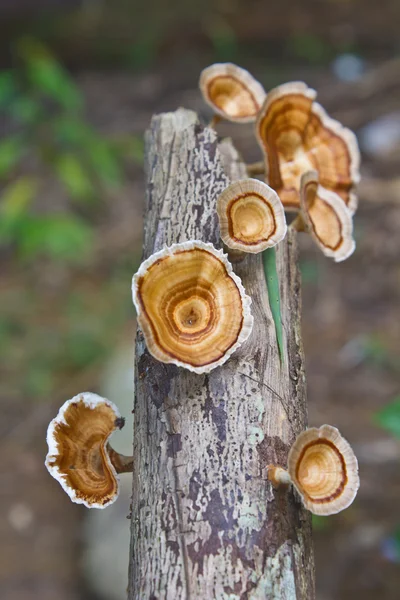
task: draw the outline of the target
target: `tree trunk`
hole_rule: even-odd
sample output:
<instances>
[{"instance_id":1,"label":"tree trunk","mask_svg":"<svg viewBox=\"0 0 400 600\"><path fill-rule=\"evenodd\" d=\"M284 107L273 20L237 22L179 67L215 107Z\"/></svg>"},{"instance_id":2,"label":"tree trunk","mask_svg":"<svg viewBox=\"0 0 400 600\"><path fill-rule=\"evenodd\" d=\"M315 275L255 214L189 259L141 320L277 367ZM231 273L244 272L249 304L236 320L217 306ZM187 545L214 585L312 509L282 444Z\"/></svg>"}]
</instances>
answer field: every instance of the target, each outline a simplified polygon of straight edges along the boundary
<instances>
[{"instance_id":1,"label":"tree trunk","mask_svg":"<svg viewBox=\"0 0 400 600\"><path fill-rule=\"evenodd\" d=\"M290 232L277 249L277 265L280 282L285 352L285 361L281 367L260 255L248 255L242 260L232 257L235 268L253 302L254 328L249 340L222 366L205 375L197 375L180 368L158 362L148 353L142 334L138 331L136 343L134 461L129 592L129 600L229 599L234 600L289 599L310 600L314 598L314 571L310 515L303 508L293 491L275 491L268 480L266 466L271 462L286 467L288 451L297 434L307 426L306 390L300 326L301 299L295 233ZM146 139L147 198L145 212L144 258L166 245L191 239L200 239L221 247L215 204L217 196L231 180L246 176L245 168L230 141L218 142L215 131L201 126L193 112L181 109L154 117Z\"/></svg>"}]
</instances>

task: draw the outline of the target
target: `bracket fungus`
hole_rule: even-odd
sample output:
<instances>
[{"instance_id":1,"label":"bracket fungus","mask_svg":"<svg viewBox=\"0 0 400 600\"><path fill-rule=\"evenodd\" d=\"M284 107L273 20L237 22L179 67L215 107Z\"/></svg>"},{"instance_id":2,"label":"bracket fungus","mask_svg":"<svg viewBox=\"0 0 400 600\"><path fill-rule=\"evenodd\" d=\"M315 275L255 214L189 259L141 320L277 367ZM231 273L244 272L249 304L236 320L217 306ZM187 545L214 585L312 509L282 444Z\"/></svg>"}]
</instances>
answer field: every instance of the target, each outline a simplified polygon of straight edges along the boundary
<instances>
[{"instance_id":1,"label":"bracket fungus","mask_svg":"<svg viewBox=\"0 0 400 600\"><path fill-rule=\"evenodd\" d=\"M277 192L286 210L297 210L300 206L299 192L300 188L300 179L303 173L312 170L318 171L321 185L339 195L353 214L357 207L357 199L354 186L359 182L360 155L355 134L327 115L322 106L315 102L316 92L302 82L289 82L274 89L269 93L258 115L256 129L258 141L264 153L268 182Z\"/></svg>"},{"instance_id":2,"label":"bracket fungus","mask_svg":"<svg viewBox=\"0 0 400 600\"><path fill-rule=\"evenodd\" d=\"M283 206L276 192L266 184L256 179L243 179L230 184L221 194L217 200L217 211L219 219L222 241L231 249L252 253L257 253L274 246L285 237L287 229Z\"/></svg>"},{"instance_id":3,"label":"bracket fungus","mask_svg":"<svg viewBox=\"0 0 400 600\"><path fill-rule=\"evenodd\" d=\"M219 116L230 121L242 123L254 122L259 111L266 97L266 93L262 85L246 70L232 63L216 63L206 68L201 72L199 86L205 101Z\"/></svg>"},{"instance_id":4,"label":"bracket fungus","mask_svg":"<svg viewBox=\"0 0 400 600\"><path fill-rule=\"evenodd\" d=\"M198 241L189 241L164 248L144 261L133 278L132 287L133 301L137 311L139 324L143 332L149 352L157 359L165 363L172 363L198 373L205 373L224 363L230 356L250 335L254 323L250 310L251 300L246 294L239 277L235 275L225 254L211 244Z\"/></svg>"},{"instance_id":5,"label":"bracket fungus","mask_svg":"<svg viewBox=\"0 0 400 600\"><path fill-rule=\"evenodd\" d=\"M288 471L286 472L280 467L269 465L268 470L268 477L275 487L288 484L289 478L301 497L304 506L313 513L319 515L328 515L335 514L347 508L353 501L357 493L359 486L358 463L350 444L344 439L336 428L329 425L323 425L319 428L309 428L298 436L290 450L288 458Z\"/></svg>"},{"instance_id":6,"label":"bracket fungus","mask_svg":"<svg viewBox=\"0 0 400 600\"><path fill-rule=\"evenodd\" d=\"M109 446L108 441L114 430L123 428L124 422L115 404L93 393L84 392L65 402L54 419L50 422L47 432L48 453L44 464L49 472L61 485L73 502L83 504L89 508L104 508L114 502L119 494L118 473L133 472L133 459L119 454Z\"/></svg>"},{"instance_id":7,"label":"bracket fungus","mask_svg":"<svg viewBox=\"0 0 400 600\"><path fill-rule=\"evenodd\" d=\"M355 251L355 242L352 236L353 228L352 214L339 196L335 193L322 187L318 181L318 174L315 170L302 175L300 191L301 214L308 231L326 256L332 257L337 263L346 259Z\"/></svg>"}]
</instances>

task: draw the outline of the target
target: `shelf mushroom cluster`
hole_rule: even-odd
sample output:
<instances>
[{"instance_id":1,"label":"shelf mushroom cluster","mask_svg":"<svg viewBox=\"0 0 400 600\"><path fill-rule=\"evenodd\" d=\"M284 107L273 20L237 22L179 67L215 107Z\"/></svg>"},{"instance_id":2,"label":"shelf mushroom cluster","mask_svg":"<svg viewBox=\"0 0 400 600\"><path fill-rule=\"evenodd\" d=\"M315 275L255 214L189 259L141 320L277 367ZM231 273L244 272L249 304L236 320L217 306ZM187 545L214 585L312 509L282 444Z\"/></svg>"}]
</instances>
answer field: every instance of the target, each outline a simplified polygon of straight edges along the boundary
<instances>
[{"instance_id":1,"label":"shelf mushroom cluster","mask_svg":"<svg viewBox=\"0 0 400 600\"><path fill-rule=\"evenodd\" d=\"M291 227L301 231L308 231L325 255L339 262L351 255L355 247L352 235L352 218L357 206L355 187L359 179L359 154L357 141L353 133L328 116L322 107L315 102L316 92L300 81L282 85L267 93L259 82L247 71L231 63L213 65L203 70L200 77L200 88L205 100L215 113L213 124L223 119L239 123L255 123L256 137L263 153L266 182L250 178L231 183L217 198L216 205L222 240L229 251L253 253L267 252L285 238L287 230L285 210L299 212ZM210 244L197 239L163 248L144 261L132 281L133 301L149 352L159 361L174 364L198 374L204 374L221 365L249 338L253 325L251 300L225 254ZM133 458L120 455L109 444L110 435L125 424L114 403L86 391L65 402L49 425L47 434L48 452L45 463L49 472L60 484L73 501L89 508L103 508L115 502L119 492L118 474L133 471ZM329 515L348 507L355 498L359 485L357 460L349 444L334 427L324 425L318 429L311 428L298 435L289 453L287 470L280 465L268 465L268 477L275 487L294 485L305 507L316 514Z\"/></svg>"},{"instance_id":2,"label":"shelf mushroom cluster","mask_svg":"<svg viewBox=\"0 0 400 600\"><path fill-rule=\"evenodd\" d=\"M299 213L292 227L308 232L325 255L339 262L349 257L355 249L352 218L357 208L356 187L359 181L360 157L357 140L354 133L329 116L321 105L315 101L316 92L302 82L290 82L279 86L266 93L250 73L230 63L213 65L203 70L200 79L200 89L206 102L210 105L218 117L235 122L255 122L256 138L264 156L263 167L267 183L278 196L286 211ZM224 242L231 248L238 242L226 233L228 217L219 213ZM240 230L250 227L248 220L244 218ZM254 244L251 250L249 245L246 251L257 251Z\"/></svg>"}]
</instances>

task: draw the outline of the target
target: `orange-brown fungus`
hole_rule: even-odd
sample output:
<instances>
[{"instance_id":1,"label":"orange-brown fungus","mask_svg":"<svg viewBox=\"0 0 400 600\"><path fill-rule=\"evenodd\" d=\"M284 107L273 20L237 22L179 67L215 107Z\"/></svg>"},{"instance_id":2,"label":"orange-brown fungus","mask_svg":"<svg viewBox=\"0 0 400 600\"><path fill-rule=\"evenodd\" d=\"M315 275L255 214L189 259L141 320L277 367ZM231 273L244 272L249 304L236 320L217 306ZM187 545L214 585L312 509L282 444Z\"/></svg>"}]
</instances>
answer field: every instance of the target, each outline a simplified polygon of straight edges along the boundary
<instances>
[{"instance_id":1,"label":"orange-brown fungus","mask_svg":"<svg viewBox=\"0 0 400 600\"><path fill-rule=\"evenodd\" d=\"M310 233L326 256L332 257L338 262L347 258L354 252L355 244L352 235L353 226L351 214L340 197L336 194L324 188L318 184L318 175L314 170L302 176L300 192L302 215Z\"/></svg>"},{"instance_id":2,"label":"orange-brown fungus","mask_svg":"<svg viewBox=\"0 0 400 600\"><path fill-rule=\"evenodd\" d=\"M296 468L296 478L305 496L313 503L325 503L330 502L341 495L347 482L347 475L345 462L343 457L336 447L328 440L320 439L322 440L313 441L304 447L298 461Z\"/></svg>"},{"instance_id":3,"label":"orange-brown fungus","mask_svg":"<svg viewBox=\"0 0 400 600\"><path fill-rule=\"evenodd\" d=\"M357 142L353 133L328 116L322 107L314 101L315 92L302 83L295 82L280 86L269 93L259 114L256 127L258 140L264 152L269 183L277 192L285 208L289 210L298 209L300 205L299 193L301 175L313 169L318 172L320 183L324 188L336 192L353 213L356 207L356 199L354 188L359 179L359 154Z\"/></svg>"},{"instance_id":4,"label":"orange-brown fungus","mask_svg":"<svg viewBox=\"0 0 400 600\"><path fill-rule=\"evenodd\" d=\"M253 78L249 72L231 63L217 63L203 70L200 77L200 89L206 102L222 117L229 120L240 122L248 122L255 121L258 112L265 98L265 92L260 83Z\"/></svg>"},{"instance_id":5,"label":"orange-brown fungus","mask_svg":"<svg viewBox=\"0 0 400 600\"><path fill-rule=\"evenodd\" d=\"M94 394L83 394L65 403L58 416L49 426L48 435L49 453L46 459L46 465L52 475L58 479L73 501L84 503L86 506L99 508L111 503L118 496L118 481L106 449L107 441L111 434L118 426L118 414L111 403L96 401L99 397Z\"/></svg>"},{"instance_id":6,"label":"orange-brown fungus","mask_svg":"<svg viewBox=\"0 0 400 600\"><path fill-rule=\"evenodd\" d=\"M255 179L246 179L237 181L231 184L222 192L217 201L217 211L220 224L221 238L229 248L246 252L257 253L275 245L282 240L286 233L286 222L283 207L278 196L274 190L265 184Z\"/></svg>"},{"instance_id":7,"label":"orange-brown fungus","mask_svg":"<svg viewBox=\"0 0 400 600\"><path fill-rule=\"evenodd\" d=\"M356 458L349 444L340 434L337 429L328 425L324 425L319 429L311 428L299 435L289 453L288 466L288 471L293 483L299 492L306 507L316 514L326 515L336 513L347 507L353 501L359 486L358 467Z\"/></svg>"},{"instance_id":8,"label":"orange-brown fungus","mask_svg":"<svg viewBox=\"0 0 400 600\"><path fill-rule=\"evenodd\" d=\"M239 278L233 273L230 265L222 253L214 249L212 245L199 242L187 242L183 244L177 244L158 253L143 263L133 280L133 299L138 312L138 320L144 334L148 348L155 358L163 362L173 362L196 372L205 372L224 362L233 350L241 344L249 335L252 325L252 319L249 308L250 300L245 294Z\"/></svg>"},{"instance_id":9,"label":"orange-brown fungus","mask_svg":"<svg viewBox=\"0 0 400 600\"><path fill-rule=\"evenodd\" d=\"M255 117L260 107L257 103L252 93L238 80L231 76L217 76L208 82L207 91L209 97L220 110L229 117L237 118L253 116Z\"/></svg>"}]
</instances>

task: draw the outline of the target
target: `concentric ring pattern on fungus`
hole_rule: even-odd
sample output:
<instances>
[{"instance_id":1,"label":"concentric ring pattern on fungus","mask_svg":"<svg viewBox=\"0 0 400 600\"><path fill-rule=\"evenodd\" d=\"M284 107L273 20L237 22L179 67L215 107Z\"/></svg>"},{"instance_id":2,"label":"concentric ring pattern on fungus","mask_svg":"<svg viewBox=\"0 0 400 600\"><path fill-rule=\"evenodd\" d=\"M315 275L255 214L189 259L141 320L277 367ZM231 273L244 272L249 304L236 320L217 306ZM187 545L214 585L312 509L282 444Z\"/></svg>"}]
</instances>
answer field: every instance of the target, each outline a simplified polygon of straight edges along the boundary
<instances>
[{"instance_id":1,"label":"concentric ring pattern on fungus","mask_svg":"<svg viewBox=\"0 0 400 600\"><path fill-rule=\"evenodd\" d=\"M208 67L202 71L200 78L199 86L205 100L214 111L222 117L228 120L238 122L254 122L266 95L265 91L261 84L246 70L232 63L217 63Z\"/></svg>"},{"instance_id":2,"label":"concentric ring pattern on fungus","mask_svg":"<svg viewBox=\"0 0 400 600\"><path fill-rule=\"evenodd\" d=\"M342 437L337 429L328 425L324 425L318 429L311 428L300 434L290 450L288 461L288 471L294 485L301 496L304 504L313 514L327 515L336 513L348 507L354 501L359 485L358 467L357 460L349 443Z\"/></svg>"},{"instance_id":3,"label":"concentric ring pattern on fungus","mask_svg":"<svg viewBox=\"0 0 400 600\"><path fill-rule=\"evenodd\" d=\"M228 247L233 249L251 253L257 253L274 246L285 237L287 229L283 206L276 192L266 184L258 180L249 178L242 180L236 181L228 186L221 194L217 201L217 210L220 224L221 238Z\"/></svg>"},{"instance_id":4,"label":"concentric ring pattern on fungus","mask_svg":"<svg viewBox=\"0 0 400 600\"><path fill-rule=\"evenodd\" d=\"M353 223L352 214L339 196L335 193L322 187L318 182L318 172L312 171L302 175L300 194L302 216L310 234L325 255L332 258L337 262L347 259L355 250L355 242L353 238Z\"/></svg>"},{"instance_id":5,"label":"concentric ring pattern on fungus","mask_svg":"<svg viewBox=\"0 0 400 600\"><path fill-rule=\"evenodd\" d=\"M81 503L90 508L104 508L115 501L119 493L119 483L117 474L111 462L107 452L107 442L113 431L117 429L120 416L118 409L113 403L95 394L87 392L78 395L64 403L57 416L49 425L47 433L48 453L46 457L45 465L52 476L56 478L74 503Z\"/></svg>"},{"instance_id":6,"label":"concentric ring pattern on fungus","mask_svg":"<svg viewBox=\"0 0 400 600\"><path fill-rule=\"evenodd\" d=\"M343 126L337 121L329 117L323 107L314 101L317 93L302 82L291 82L277 87L269 93L258 115L256 126L257 139L264 153L268 182L277 192L286 210L297 210L300 206L299 190L301 175L315 169L318 173L321 186L338 194L353 214L357 207L357 197L354 189L359 180L360 155L356 137L353 132Z\"/></svg>"},{"instance_id":7,"label":"concentric ring pattern on fungus","mask_svg":"<svg viewBox=\"0 0 400 600\"><path fill-rule=\"evenodd\" d=\"M230 264L223 252L215 249L212 245L197 241L191 241L166 248L147 259L133 278L132 290L139 323L144 335L148 349L153 356L162 362L175 364L186 368L197 373L207 372L224 363L229 357L250 335L253 323L253 318L250 311L251 300L246 294L239 278L233 272Z\"/></svg>"}]
</instances>

